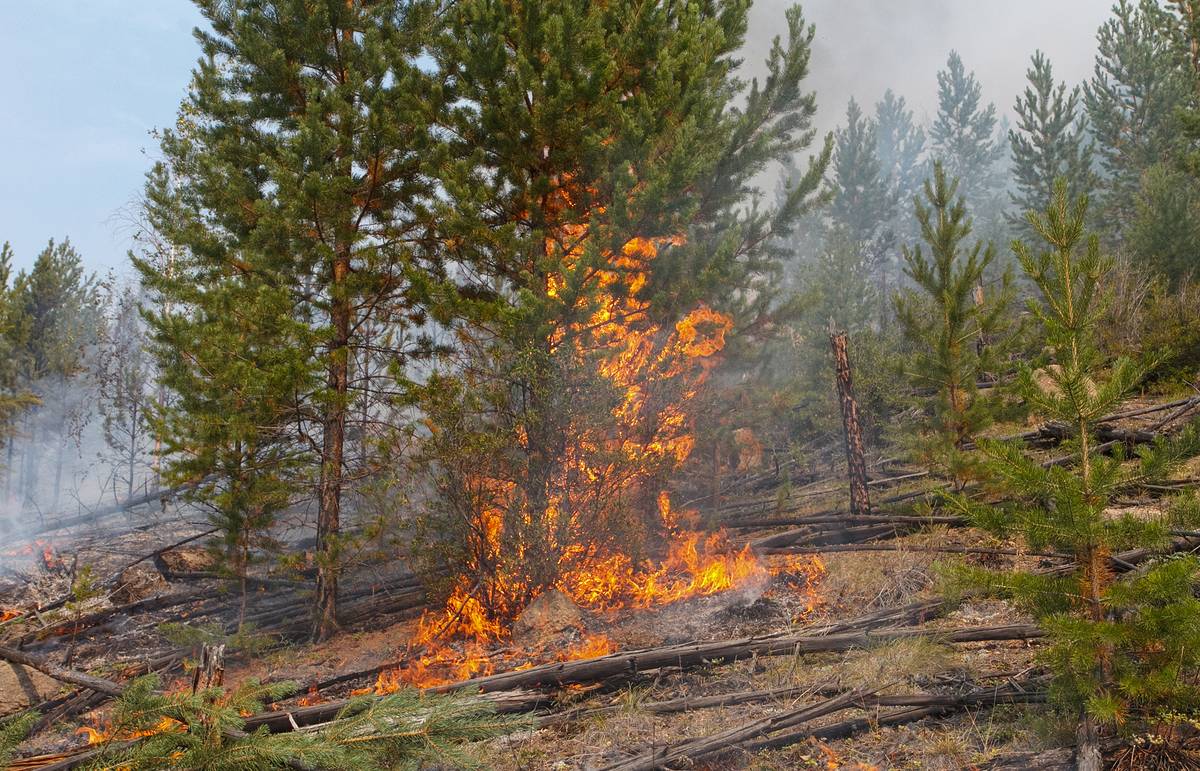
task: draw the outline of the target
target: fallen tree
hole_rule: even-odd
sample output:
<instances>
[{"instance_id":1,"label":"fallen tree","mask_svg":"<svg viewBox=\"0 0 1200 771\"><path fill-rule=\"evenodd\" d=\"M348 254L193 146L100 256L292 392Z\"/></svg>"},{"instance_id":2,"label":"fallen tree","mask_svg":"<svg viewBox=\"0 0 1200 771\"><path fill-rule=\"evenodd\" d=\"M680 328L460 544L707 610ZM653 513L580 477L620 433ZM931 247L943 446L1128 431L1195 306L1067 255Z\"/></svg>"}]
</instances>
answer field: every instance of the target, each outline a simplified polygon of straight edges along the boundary
<instances>
[{"instance_id":1,"label":"fallen tree","mask_svg":"<svg viewBox=\"0 0 1200 771\"><path fill-rule=\"evenodd\" d=\"M695 762L740 749L749 752L786 746L812 738L840 738L871 727L885 724L887 715L875 718L861 718L821 728L778 733L784 730L845 709L891 706L907 707L891 714L893 725L982 705L1041 702L1047 697L1044 691L1027 691L1019 688L985 689L962 695L920 694L893 696L876 696L877 688L852 691L823 701L770 715L711 735L681 741L644 751L635 756L603 767L601 771L649 771L685 761Z\"/></svg>"},{"instance_id":2,"label":"fallen tree","mask_svg":"<svg viewBox=\"0 0 1200 771\"><path fill-rule=\"evenodd\" d=\"M625 678L664 668L686 668L709 664L723 664L756 656L795 655L808 653L845 651L873 646L897 639L924 638L946 643L982 642L1033 639L1043 636L1043 631L1033 625L1009 625L996 627L978 627L953 630L893 629L822 635L783 634L699 643L688 643L619 652L596 658L559 662L452 683L427 689L428 693L445 693L462 690L485 693L519 690L526 691L605 681L611 678ZM247 719L248 731L264 725L273 731L286 731L329 720L346 704L344 699L306 707L260 714Z\"/></svg>"}]
</instances>

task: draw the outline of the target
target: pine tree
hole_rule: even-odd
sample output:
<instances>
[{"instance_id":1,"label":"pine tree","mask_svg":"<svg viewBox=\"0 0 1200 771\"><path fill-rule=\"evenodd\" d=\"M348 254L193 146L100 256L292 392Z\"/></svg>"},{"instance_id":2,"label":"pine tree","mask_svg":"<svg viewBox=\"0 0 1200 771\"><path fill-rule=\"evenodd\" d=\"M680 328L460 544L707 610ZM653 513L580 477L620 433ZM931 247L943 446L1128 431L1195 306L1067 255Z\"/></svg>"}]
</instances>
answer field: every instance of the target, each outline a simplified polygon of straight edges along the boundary
<instances>
[{"instance_id":1,"label":"pine tree","mask_svg":"<svg viewBox=\"0 0 1200 771\"><path fill-rule=\"evenodd\" d=\"M967 73L963 61L957 52L951 50L946 69L938 73L938 114L930 130L932 158L942 163L949 178L959 180L961 194L977 217L984 207L991 206L1000 184L997 166L1005 154L1005 148L997 134L997 118L994 104L981 105L982 90L973 73Z\"/></svg>"},{"instance_id":2,"label":"pine tree","mask_svg":"<svg viewBox=\"0 0 1200 771\"><path fill-rule=\"evenodd\" d=\"M1200 176L1200 150L1195 149L1200 136L1200 4L1195 0L1171 0L1175 11L1175 34L1172 38L1175 42L1177 56L1185 73L1185 80L1190 87L1188 102L1179 112L1178 117L1183 134L1191 141L1192 146L1184 159L1184 166L1194 176Z\"/></svg>"},{"instance_id":3,"label":"pine tree","mask_svg":"<svg viewBox=\"0 0 1200 771\"><path fill-rule=\"evenodd\" d=\"M224 571L242 582L242 611L247 600L246 579L254 555L274 545L269 535L278 514L292 504L309 478L311 461L297 441L294 426L302 413L297 395L317 390L316 376L294 341L306 335L306 327L292 318L291 287L268 287L254 280L225 279L215 291L213 283L189 283L187 276L155 276L143 265L143 280L148 291L168 293L174 304L151 319L152 343L162 385L175 396L169 403L151 406L151 426L163 442L161 452L168 461L162 473L168 485L189 484L184 498L209 513L210 522L221 531L217 546Z\"/></svg>"},{"instance_id":4,"label":"pine tree","mask_svg":"<svg viewBox=\"0 0 1200 771\"><path fill-rule=\"evenodd\" d=\"M963 569L969 582L1010 598L1035 614L1052 641L1047 656L1055 677L1053 695L1060 704L1081 711L1080 748L1094 747L1097 724L1135 729L1156 722L1164 710L1192 710L1200 700L1194 682L1200 660L1200 604L1190 588L1200 563L1192 555L1155 562L1124 580L1116 579L1109 557L1118 549L1164 546L1173 528L1191 528L1200 513L1195 499L1183 499L1160 517L1108 513L1113 497L1125 486L1161 477L1183 459L1200 451L1199 435L1189 428L1176 442L1161 442L1140 452L1141 464L1130 470L1121 454L1102 456L1096 434L1097 420L1111 411L1137 383L1143 371L1127 358L1105 364L1094 335L1106 301L1105 281L1113 262L1101 254L1097 237L1084 238L1087 198L1069 199L1066 183L1061 180L1046 214L1030 213L1030 224L1048 245L1040 254L1021 242L1013 244L1021 265L1041 296L1029 306L1040 324L1054 361L1040 379L1028 365L1020 371L1018 390L1041 419L1058 421L1071 430L1074 464L1046 464L1025 455L1020 444L981 440L987 477L1006 502L992 504L955 496L952 504L982 526L1002 534L1023 536L1030 548L1071 554L1068 572L994 572Z\"/></svg>"},{"instance_id":5,"label":"pine tree","mask_svg":"<svg viewBox=\"0 0 1200 771\"><path fill-rule=\"evenodd\" d=\"M1172 163L1156 163L1144 171L1134 202L1133 217L1126 230L1130 250L1146 267L1159 273L1167 280L1167 286L1177 288L1196 276L1200 244L1200 181Z\"/></svg>"},{"instance_id":6,"label":"pine tree","mask_svg":"<svg viewBox=\"0 0 1200 771\"><path fill-rule=\"evenodd\" d=\"M1032 67L1026 72L1029 83L1013 107L1018 119L1017 129L1009 131L1016 190L1009 195L1016 211L1008 215L1010 223L1019 226L1026 224L1025 212L1046 210L1053 194L1054 181L1060 178L1067 179L1069 194L1073 197L1091 193L1096 183L1092 165L1092 147L1087 138L1080 105L1081 88L1077 87L1068 92L1065 83L1055 84L1051 63L1043 53L1039 51L1032 56Z\"/></svg>"},{"instance_id":7,"label":"pine tree","mask_svg":"<svg viewBox=\"0 0 1200 771\"><path fill-rule=\"evenodd\" d=\"M925 158L926 138L924 129L914 123L912 110L908 109L904 97L898 97L889 89L875 106L876 154L881 165L883 176L888 182L891 196L897 203L893 213L892 229L901 243L910 242L919 235L907 210L908 203L921 192L922 185L930 172L929 165Z\"/></svg>"},{"instance_id":8,"label":"pine tree","mask_svg":"<svg viewBox=\"0 0 1200 771\"><path fill-rule=\"evenodd\" d=\"M735 53L745 33L746 6L739 2L671 4L565 2L522 4L469 1L455 6L450 37L438 52L440 68L451 74L455 98L474 108L455 112L443 178L449 202L440 219L453 262L473 266L477 280L466 285L457 364L429 385L424 402L435 428L430 448L444 473L434 521L462 533L468 568L483 580L469 582L490 612L502 617L559 579L578 560L624 536L620 551L636 550L650 538L661 479L686 456L686 415L670 402L690 390L737 317L749 320L770 302L775 275L767 248L818 189L830 151L826 147L776 209L755 206L753 179L765 167L810 145L815 99L801 89L813 37L796 8L787 15L787 39L772 46L765 79L744 89L735 79Z\"/></svg>"},{"instance_id":9,"label":"pine tree","mask_svg":"<svg viewBox=\"0 0 1200 771\"><path fill-rule=\"evenodd\" d=\"M5 486L7 491L12 470L14 438L17 430L16 421L26 409L36 405L38 401L22 382L22 371L18 355L26 346L25 334L27 330L21 304L13 281L12 268L13 251L6 241L0 248L0 449L6 450L7 456L4 464Z\"/></svg>"},{"instance_id":10,"label":"pine tree","mask_svg":"<svg viewBox=\"0 0 1200 771\"><path fill-rule=\"evenodd\" d=\"M181 382L211 381L202 391L217 401L186 396L161 425L178 432L172 439L179 470L194 463L186 455L204 456L209 441L229 452L243 440L235 422L271 416L275 422L263 426L268 446L290 430L295 447L271 458L304 459L315 477L317 582L313 608L313 635L322 639L335 629L343 498L349 483L363 470L346 451L347 427L366 395L352 367L364 348L379 351L400 339L414 345L387 353L403 362L422 353L427 341L417 335L376 335L382 325L391 333L425 323L425 310L418 298L430 274L417 265L426 250L424 210L435 188L423 165L432 152L437 77L420 60L439 23L432 3L312 2L305 0L196 0L212 29L198 33L203 52L177 127L162 134L163 165L148 181L153 226L171 247L177 262L166 272L144 260L136 262L164 310L152 319L164 340L161 365L187 369L200 352L244 344L256 353L246 362L231 354L206 362L217 369L180 375ZM240 402L247 416L229 420L229 434L214 436L201 427L199 416L238 406L218 397L217 383L255 395L262 391L246 377L267 381L295 403L292 412ZM275 475L258 460L250 464L255 474ZM219 462L208 474L235 468Z\"/></svg>"},{"instance_id":11,"label":"pine tree","mask_svg":"<svg viewBox=\"0 0 1200 771\"><path fill-rule=\"evenodd\" d=\"M52 508L57 504L62 485L65 448L72 435L77 436L91 414L85 394L76 381L87 369L87 357L98 340L102 321L97 278L85 270L81 257L67 239L57 244L52 239L38 256L30 270L17 275L15 289L20 325L16 335L21 342L12 353L20 369L20 385L38 398L38 410L26 411L21 485L26 505L36 506L42 482L40 471L47 461L43 454L48 447L55 447Z\"/></svg>"},{"instance_id":12,"label":"pine tree","mask_svg":"<svg viewBox=\"0 0 1200 771\"><path fill-rule=\"evenodd\" d=\"M132 286L115 295L110 304L112 314L97 362L102 423L105 441L113 455L114 482L122 485L126 499L131 498L139 477L143 475L153 447L150 416L156 404L156 381L147 345L146 329L140 314L140 295Z\"/></svg>"},{"instance_id":13,"label":"pine tree","mask_svg":"<svg viewBox=\"0 0 1200 771\"><path fill-rule=\"evenodd\" d=\"M1112 17L1098 30L1098 50L1092 78L1084 85L1084 99L1100 165L1102 190L1097 213L1107 236L1120 239L1134 218L1135 201L1144 171L1157 162L1178 162L1181 151L1179 113L1189 94L1169 35L1163 32L1171 27L1166 11L1154 0L1117 0Z\"/></svg>"},{"instance_id":14,"label":"pine tree","mask_svg":"<svg viewBox=\"0 0 1200 771\"><path fill-rule=\"evenodd\" d=\"M993 400L981 397L976 384L988 374L996 372L996 356L1003 350L1004 314L1011 299L1010 277L1006 271L998 287L984 292L985 275L995 259L994 247L978 241L968 249L965 244L973 229L963 198L956 198L957 183L948 181L944 167L935 162L933 178L925 183L925 203L915 200L915 213L929 254L919 246L902 248L907 273L917 287L895 296L896 313L908 339L919 349L911 367L916 387L936 389L936 398L927 432L919 447L930 460L945 469L959 490L971 476L972 461L963 450L991 420L995 411Z\"/></svg>"},{"instance_id":15,"label":"pine tree","mask_svg":"<svg viewBox=\"0 0 1200 771\"><path fill-rule=\"evenodd\" d=\"M829 211L834 227L843 229L850 241L865 245L870 244L880 237L895 214L898 202L890 179L885 172L878 154L879 140L877 122L865 117L856 101L851 98L846 109L846 125L836 132L832 168L834 173L833 196Z\"/></svg>"}]
</instances>

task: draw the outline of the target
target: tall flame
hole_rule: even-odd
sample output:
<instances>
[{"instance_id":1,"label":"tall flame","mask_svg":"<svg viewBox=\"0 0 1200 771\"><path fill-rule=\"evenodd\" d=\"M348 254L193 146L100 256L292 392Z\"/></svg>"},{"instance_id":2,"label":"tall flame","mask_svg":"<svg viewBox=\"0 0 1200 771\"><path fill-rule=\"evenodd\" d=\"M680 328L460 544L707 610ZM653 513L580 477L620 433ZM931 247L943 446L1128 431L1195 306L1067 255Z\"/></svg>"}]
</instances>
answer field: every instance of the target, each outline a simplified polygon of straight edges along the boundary
<instances>
[{"instance_id":1,"label":"tall flame","mask_svg":"<svg viewBox=\"0 0 1200 771\"><path fill-rule=\"evenodd\" d=\"M522 510L516 482L479 474L469 482L480 494L468 535L469 565L453 582L445 607L422 618L412 645L422 653L400 671L382 674L374 689L383 692L406 682L429 686L435 675L455 680L492 671L486 645L508 637L507 625L543 585L533 585L520 567L527 557L549 555L556 560L553 585L584 608L601 611L648 607L721 592L766 578L769 574L748 548L734 549L723 532L705 536L682 528L663 481L687 460L695 444L691 430L693 402L722 352L733 323L731 318L701 302L667 326L659 322L647 296L654 263L666 249L685 244L682 234L654 238L634 237L603 256L600 266L586 277L595 292L568 292L568 286L580 277L552 273L545 278L545 298L563 302L565 323L555 328L547 341L552 350L592 364L595 373L616 395L605 422L569 424L567 448L555 459L544 502ZM666 556L656 561L636 556L626 547L595 536L595 511L612 511L618 505L657 511L650 528L665 545ZM593 233L591 219L563 226L545 242L545 251L570 273L581 263ZM547 542L528 545L517 538L506 539L506 520L536 531ZM590 637L565 655L592 655L612 648L609 641ZM551 207L573 208L569 178L553 193ZM518 424L514 429L517 445L529 451L533 428Z\"/></svg>"}]
</instances>

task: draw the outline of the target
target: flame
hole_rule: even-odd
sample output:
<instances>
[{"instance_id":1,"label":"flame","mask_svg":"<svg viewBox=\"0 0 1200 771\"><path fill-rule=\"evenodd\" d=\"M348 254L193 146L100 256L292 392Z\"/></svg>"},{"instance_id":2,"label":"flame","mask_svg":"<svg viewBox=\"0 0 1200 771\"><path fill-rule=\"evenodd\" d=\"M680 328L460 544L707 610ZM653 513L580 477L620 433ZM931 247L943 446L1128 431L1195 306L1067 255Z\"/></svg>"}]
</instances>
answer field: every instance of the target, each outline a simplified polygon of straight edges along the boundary
<instances>
[{"instance_id":1,"label":"flame","mask_svg":"<svg viewBox=\"0 0 1200 771\"><path fill-rule=\"evenodd\" d=\"M752 582L765 580L769 574L747 546L739 550L732 550L723 531L704 537L698 532L683 532L671 540L667 557L656 567L632 565L628 557L619 553L585 562L580 569L567 575L561 588L580 606L603 611L617 610L627 607L643 608L673 603L684 599L715 594Z\"/></svg>"},{"instance_id":2,"label":"flame","mask_svg":"<svg viewBox=\"0 0 1200 771\"><path fill-rule=\"evenodd\" d=\"M324 698L320 694L316 685L312 685L304 696L300 697L297 701L297 705L301 707L311 706L323 702Z\"/></svg>"},{"instance_id":3,"label":"flame","mask_svg":"<svg viewBox=\"0 0 1200 771\"><path fill-rule=\"evenodd\" d=\"M37 556L48 570L60 570L66 567L66 561L57 555L56 547L51 541L44 539L37 539L33 541L1 553L0 556L12 558Z\"/></svg>"},{"instance_id":4,"label":"flame","mask_svg":"<svg viewBox=\"0 0 1200 771\"><path fill-rule=\"evenodd\" d=\"M820 590L820 583L827 571L825 563L818 554L811 555L783 555L778 563L771 567L770 571L773 576L785 578L790 586L801 591L805 601L805 607L799 614L801 618L810 616L824 604L824 598Z\"/></svg>"},{"instance_id":5,"label":"flame","mask_svg":"<svg viewBox=\"0 0 1200 771\"><path fill-rule=\"evenodd\" d=\"M163 716L153 728L145 730L115 732L110 726L97 727L83 726L76 729L76 734L86 735L88 745L94 745L107 742L114 739L125 741L141 738L167 732L184 732L188 728L185 724L172 718Z\"/></svg>"},{"instance_id":6,"label":"flame","mask_svg":"<svg viewBox=\"0 0 1200 771\"><path fill-rule=\"evenodd\" d=\"M4 623L21 616L22 614L19 610L4 608L0 608L0 623Z\"/></svg>"},{"instance_id":7,"label":"flame","mask_svg":"<svg viewBox=\"0 0 1200 771\"><path fill-rule=\"evenodd\" d=\"M466 480L472 495L465 570L452 581L445 606L421 617L404 666L380 674L371 691L386 694L404 684L426 686L495 672L498 659L488 649L509 637L508 626L535 596L556 587L583 608L598 612L648 608L769 582L772 573L747 547L735 547L724 532L705 534L684 526L691 513L675 511L665 482L689 457L696 442L691 430L696 398L724 349L734 320L702 302L667 320L650 305L649 292L655 259L686 242L682 233L628 239L596 260L584 251L593 238L611 244L598 225L603 205L578 213L586 190L569 177L557 179L544 213L566 212L582 220L558 225L544 245L546 264L562 264L564 271L545 275L544 298L562 303L561 323L552 327L546 342L551 350L591 369L613 396L604 419L592 423L568 414L562 429L571 439L556 455L538 496L522 489L512 479L470 470ZM617 647L605 636L589 637L550 658L586 658L609 653ZM624 525L631 509L642 512L631 528L641 540L634 551L624 543L604 542L610 517ZM529 451L539 427L523 424L520 414L512 429L515 446ZM537 575L527 566L537 559L550 568ZM502 662L510 669L531 663L510 658ZM577 275L576 266L589 267L586 277ZM539 535L524 539L522 527ZM577 291L582 280L589 291Z\"/></svg>"},{"instance_id":8,"label":"flame","mask_svg":"<svg viewBox=\"0 0 1200 771\"><path fill-rule=\"evenodd\" d=\"M577 660L595 658L607 655L616 651L618 647L606 634L587 635L578 643L560 654L557 660L564 661Z\"/></svg>"},{"instance_id":9,"label":"flame","mask_svg":"<svg viewBox=\"0 0 1200 771\"><path fill-rule=\"evenodd\" d=\"M841 758L836 751L823 742L815 741L814 745L818 755L805 756L805 760L809 761L810 765L814 765L819 762L823 764L824 768L831 770L843 768L853 769L853 771L879 771L878 766L860 762L856 763L852 766L844 766Z\"/></svg>"}]
</instances>

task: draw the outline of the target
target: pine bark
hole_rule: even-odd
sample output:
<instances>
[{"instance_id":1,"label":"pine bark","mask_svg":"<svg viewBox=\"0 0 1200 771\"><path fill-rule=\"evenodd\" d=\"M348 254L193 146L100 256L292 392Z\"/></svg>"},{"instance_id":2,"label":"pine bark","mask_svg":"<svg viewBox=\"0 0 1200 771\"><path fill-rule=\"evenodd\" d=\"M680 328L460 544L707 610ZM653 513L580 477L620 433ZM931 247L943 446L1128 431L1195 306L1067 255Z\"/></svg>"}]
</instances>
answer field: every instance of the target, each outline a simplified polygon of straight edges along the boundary
<instances>
[{"instance_id":1,"label":"pine bark","mask_svg":"<svg viewBox=\"0 0 1200 771\"><path fill-rule=\"evenodd\" d=\"M868 483L862 436L857 403L853 390L852 376L848 355L846 334L831 328L830 340L834 358L837 390L842 415L850 488L850 508L852 515L860 516L870 514Z\"/></svg>"},{"instance_id":2,"label":"pine bark","mask_svg":"<svg viewBox=\"0 0 1200 771\"><path fill-rule=\"evenodd\" d=\"M349 300L339 296L350 270L350 251L346 248L339 250L333 268L333 299L330 314L334 334L330 344L328 378L327 383L331 398L324 420L316 545L317 555L317 576L313 612L313 640L320 641L327 639L337 628L338 561L336 541L340 528L340 505L343 481L346 404L348 385L350 321L351 310Z\"/></svg>"}]
</instances>

